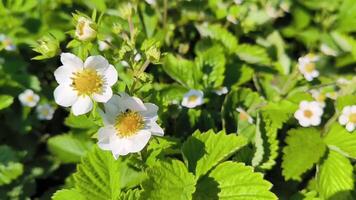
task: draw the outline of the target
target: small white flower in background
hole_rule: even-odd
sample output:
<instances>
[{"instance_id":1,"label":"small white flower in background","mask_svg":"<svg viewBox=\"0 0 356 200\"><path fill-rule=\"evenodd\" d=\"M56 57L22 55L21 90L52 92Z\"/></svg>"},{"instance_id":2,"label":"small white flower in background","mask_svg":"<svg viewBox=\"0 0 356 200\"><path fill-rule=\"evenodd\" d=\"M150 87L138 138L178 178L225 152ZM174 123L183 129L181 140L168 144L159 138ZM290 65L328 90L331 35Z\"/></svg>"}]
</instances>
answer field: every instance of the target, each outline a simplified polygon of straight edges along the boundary
<instances>
[{"instance_id":1,"label":"small white flower in background","mask_svg":"<svg viewBox=\"0 0 356 200\"><path fill-rule=\"evenodd\" d=\"M94 25L93 21L91 19L84 17L79 17L78 21L77 22L75 34L78 39L84 41L86 41L91 40L95 38L97 34L96 30L95 30L90 26Z\"/></svg>"},{"instance_id":2,"label":"small white flower in background","mask_svg":"<svg viewBox=\"0 0 356 200\"><path fill-rule=\"evenodd\" d=\"M314 78L319 76L319 72L316 70L316 66L315 62L319 60L319 57L313 54L306 54L308 55L299 58L298 61L298 68L300 72L301 72L307 81L312 81Z\"/></svg>"},{"instance_id":3,"label":"small white flower in background","mask_svg":"<svg viewBox=\"0 0 356 200\"><path fill-rule=\"evenodd\" d=\"M326 107L325 106L325 103L326 97L323 93L318 90L312 89L314 90L310 90L310 92L315 101L317 101L322 108Z\"/></svg>"},{"instance_id":4,"label":"small white flower in background","mask_svg":"<svg viewBox=\"0 0 356 200\"><path fill-rule=\"evenodd\" d=\"M37 106L36 110L38 119L43 120L51 120L53 117L54 111L55 111L53 107L51 105L47 104L45 104Z\"/></svg>"},{"instance_id":5,"label":"small white flower in background","mask_svg":"<svg viewBox=\"0 0 356 200\"><path fill-rule=\"evenodd\" d=\"M243 0L234 0L234 3L238 5L242 4L243 2Z\"/></svg>"},{"instance_id":6,"label":"small white flower in background","mask_svg":"<svg viewBox=\"0 0 356 200\"><path fill-rule=\"evenodd\" d=\"M342 78L338 78L336 81L337 84L341 85L345 85L350 83L351 81L345 78L341 77Z\"/></svg>"},{"instance_id":7,"label":"small white flower in background","mask_svg":"<svg viewBox=\"0 0 356 200\"><path fill-rule=\"evenodd\" d=\"M134 61L139 62L140 61L142 57L140 53L136 53L134 57Z\"/></svg>"},{"instance_id":8,"label":"small white flower in background","mask_svg":"<svg viewBox=\"0 0 356 200\"><path fill-rule=\"evenodd\" d=\"M100 51L104 51L109 49L111 47L110 44L112 40L112 39L113 38L109 37L107 38L103 41L98 41L98 47Z\"/></svg>"},{"instance_id":9,"label":"small white flower in background","mask_svg":"<svg viewBox=\"0 0 356 200\"><path fill-rule=\"evenodd\" d=\"M332 92L328 92L326 93L326 97L327 97L333 100L336 100L338 96L338 92L336 91Z\"/></svg>"},{"instance_id":10,"label":"small white flower in background","mask_svg":"<svg viewBox=\"0 0 356 200\"><path fill-rule=\"evenodd\" d=\"M237 24L237 20L236 17L235 17L232 15L228 15L226 18L228 21L234 24Z\"/></svg>"},{"instance_id":11,"label":"small white flower in background","mask_svg":"<svg viewBox=\"0 0 356 200\"><path fill-rule=\"evenodd\" d=\"M145 0L148 4L153 5L157 4L156 3L156 0Z\"/></svg>"},{"instance_id":12,"label":"small white flower in background","mask_svg":"<svg viewBox=\"0 0 356 200\"><path fill-rule=\"evenodd\" d=\"M15 51L16 49L16 45L13 44L12 40L3 34L0 34L0 41L4 47L5 50L10 51Z\"/></svg>"},{"instance_id":13,"label":"small white flower in background","mask_svg":"<svg viewBox=\"0 0 356 200\"><path fill-rule=\"evenodd\" d=\"M214 90L215 93L220 96L224 94L227 94L228 92L228 91L227 87L223 86L224 87L221 87L216 90Z\"/></svg>"},{"instance_id":14,"label":"small white flower in background","mask_svg":"<svg viewBox=\"0 0 356 200\"><path fill-rule=\"evenodd\" d=\"M115 158L116 159L121 155L127 155L127 154L141 151L149 141L151 135L164 136L164 131L156 122L158 118L157 111L158 113L158 107L151 103L144 103L138 98L129 96L125 93L121 93L120 95L115 95L104 105L105 111L100 114L103 116L104 127L100 128L98 132L98 146L104 150L110 150Z\"/></svg>"},{"instance_id":15,"label":"small white flower in background","mask_svg":"<svg viewBox=\"0 0 356 200\"><path fill-rule=\"evenodd\" d=\"M25 91L20 94L19 95L19 99L22 105L25 106L32 107L36 106L40 99L40 97L30 89L26 89Z\"/></svg>"},{"instance_id":16,"label":"small white flower in background","mask_svg":"<svg viewBox=\"0 0 356 200\"><path fill-rule=\"evenodd\" d=\"M202 105L204 102L204 93L202 91L198 90L191 89L191 90L184 95L181 105L188 108L194 108L194 107Z\"/></svg>"},{"instance_id":17,"label":"small white flower in background","mask_svg":"<svg viewBox=\"0 0 356 200\"><path fill-rule=\"evenodd\" d=\"M339 123L342 125L346 125L346 129L350 132L354 131L356 126L356 105L351 105L353 106L347 106L343 108L342 113L339 118Z\"/></svg>"},{"instance_id":18,"label":"small white flower in background","mask_svg":"<svg viewBox=\"0 0 356 200\"><path fill-rule=\"evenodd\" d=\"M124 60L123 60L119 63L124 67L129 67L130 66L128 62Z\"/></svg>"},{"instance_id":19,"label":"small white flower in background","mask_svg":"<svg viewBox=\"0 0 356 200\"><path fill-rule=\"evenodd\" d=\"M243 108L239 107L235 109L237 110L235 111L239 112L239 120L246 121L247 121L251 124L253 124L254 120L253 119Z\"/></svg>"},{"instance_id":20,"label":"small white flower in background","mask_svg":"<svg viewBox=\"0 0 356 200\"><path fill-rule=\"evenodd\" d=\"M63 65L58 68L54 73L55 78L59 85L54 91L54 98L56 103L62 106L67 107L72 106L71 109L74 115L80 115L91 111L93 104L92 100L99 102L107 102L112 97L113 93L111 87L113 85L117 82L118 76L117 72L114 66L109 64L105 58L101 56L91 56L86 59L84 64L82 60L73 54L69 53L61 53L61 61Z\"/></svg>"},{"instance_id":21,"label":"small white flower in background","mask_svg":"<svg viewBox=\"0 0 356 200\"><path fill-rule=\"evenodd\" d=\"M323 110L319 103L316 101L309 102L307 101L301 101L299 105L299 109L294 113L294 117L298 120L299 124L304 127L315 126L319 125L321 122L321 117L323 113Z\"/></svg>"},{"instance_id":22,"label":"small white flower in background","mask_svg":"<svg viewBox=\"0 0 356 200\"><path fill-rule=\"evenodd\" d=\"M321 44L320 47L320 51L324 54L330 56L337 56L338 54L336 51L327 45L325 44Z\"/></svg>"}]
</instances>

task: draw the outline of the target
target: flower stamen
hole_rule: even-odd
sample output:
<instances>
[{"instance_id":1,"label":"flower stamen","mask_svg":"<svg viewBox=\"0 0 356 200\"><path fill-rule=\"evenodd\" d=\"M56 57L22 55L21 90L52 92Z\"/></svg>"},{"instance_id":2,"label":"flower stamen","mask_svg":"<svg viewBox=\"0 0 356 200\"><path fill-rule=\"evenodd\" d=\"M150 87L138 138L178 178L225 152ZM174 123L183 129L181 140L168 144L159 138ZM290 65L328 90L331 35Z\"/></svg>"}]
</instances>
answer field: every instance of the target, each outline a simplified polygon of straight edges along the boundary
<instances>
[{"instance_id":1,"label":"flower stamen","mask_svg":"<svg viewBox=\"0 0 356 200\"><path fill-rule=\"evenodd\" d=\"M101 93L104 84L103 77L99 74L98 74L96 70L88 68L82 71L74 73L74 75L72 78L73 81L72 86L74 90L78 92L78 95L90 95L94 93Z\"/></svg>"},{"instance_id":2,"label":"flower stamen","mask_svg":"<svg viewBox=\"0 0 356 200\"><path fill-rule=\"evenodd\" d=\"M129 110L127 111L122 113L117 116L115 125L114 125L117 132L117 135L120 137L129 137L135 135L138 131L144 127L144 122L143 118L139 113L134 111Z\"/></svg>"}]
</instances>

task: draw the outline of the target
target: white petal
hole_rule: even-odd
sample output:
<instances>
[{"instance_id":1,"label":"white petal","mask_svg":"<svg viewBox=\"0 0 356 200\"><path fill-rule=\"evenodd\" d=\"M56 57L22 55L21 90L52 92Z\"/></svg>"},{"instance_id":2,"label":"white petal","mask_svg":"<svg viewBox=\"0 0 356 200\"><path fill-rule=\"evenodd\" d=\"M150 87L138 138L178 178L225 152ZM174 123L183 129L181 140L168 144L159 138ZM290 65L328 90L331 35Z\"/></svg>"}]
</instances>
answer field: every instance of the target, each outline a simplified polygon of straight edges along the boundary
<instances>
[{"instance_id":1,"label":"white petal","mask_svg":"<svg viewBox=\"0 0 356 200\"><path fill-rule=\"evenodd\" d=\"M306 127L310 126L310 121L307 119L302 119L298 120L299 124L304 127Z\"/></svg>"},{"instance_id":2,"label":"white petal","mask_svg":"<svg viewBox=\"0 0 356 200\"><path fill-rule=\"evenodd\" d=\"M113 65L109 65L109 66L104 73L104 77L106 81L106 83L108 86L112 86L113 85L117 82L118 78L118 74L116 69Z\"/></svg>"},{"instance_id":3,"label":"white petal","mask_svg":"<svg viewBox=\"0 0 356 200\"><path fill-rule=\"evenodd\" d=\"M59 84L63 84L70 85L72 83L72 79L71 79L73 72L77 71L75 70L77 69L66 66L61 66L55 70L54 75L56 80Z\"/></svg>"},{"instance_id":4,"label":"white petal","mask_svg":"<svg viewBox=\"0 0 356 200\"><path fill-rule=\"evenodd\" d=\"M308 107L309 103L306 101L301 101L299 105L299 107L304 109L304 108Z\"/></svg>"},{"instance_id":5,"label":"white petal","mask_svg":"<svg viewBox=\"0 0 356 200\"><path fill-rule=\"evenodd\" d=\"M81 115L87 113L92 110L93 104L93 103L89 96L80 96L77 100L72 106L72 111L75 116Z\"/></svg>"},{"instance_id":6,"label":"white petal","mask_svg":"<svg viewBox=\"0 0 356 200\"><path fill-rule=\"evenodd\" d=\"M85 69L86 68L90 68L94 69L103 74L108 69L109 65L108 61L102 56L100 55L96 55L98 56L91 56L87 58L84 64Z\"/></svg>"},{"instance_id":7,"label":"white petal","mask_svg":"<svg viewBox=\"0 0 356 200\"><path fill-rule=\"evenodd\" d=\"M348 121L348 116L346 115L341 115L339 118L339 122L341 125L345 125Z\"/></svg>"},{"instance_id":8,"label":"white petal","mask_svg":"<svg viewBox=\"0 0 356 200\"><path fill-rule=\"evenodd\" d=\"M112 137L116 137L116 130L111 126L107 127L103 127L99 129L98 134L98 145L101 149L106 150L111 150L111 145Z\"/></svg>"},{"instance_id":9,"label":"white petal","mask_svg":"<svg viewBox=\"0 0 356 200\"><path fill-rule=\"evenodd\" d=\"M141 130L135 135L129 138L127 138L128 143L126 146L126 147L130 153L137 152L141 151L145 146L148 142L151 136L151 134L149 131Z\"/></svg>"},{"instance_id":10,"label":"white petal","mask_svg":"<svg viewBox=\"0 0 356 200\"><path fill-rule=\"evenodd\" d=\"M321 118L319 117L312 117L314 118L310 119L310 123L314 126L318 126L321 122Z\"/></svg>"},{"instance_id":11,"label":"white petal","mask_svg":"<svg viewBox=\"0 0 356 200\"><path fill-rule=\"evenodd\" d=\"M354 104L351 108L351 112L354 113L356 113L356 106Z\"/></svg>"},{"instance_id":12,"label":"white petal","mask_svg":"<svg viewBox=\"0 0 356 200\"><path fill-rule=\"evenodd\" d=\"M112 97L113 93L111 87L106 87L105 89L104 87L104 92L99 94L100 93L96 93L93 95L93 99L98 102L102 102L104 103L108 101Z\"/></svg>"},{"instance_id":13,"label":"white petal","mask_svg":"<svg viewBox=\"0 0 356 200\"><path fill-rule=\"evenodd\" d=\"M164 131L156 122L152 122L148 124L149 131L153 134L152 135L162 136L164 135Z\"/></svg>"},{"instance_id":14,"label":"white petal","mask_svg":"<svg viewBox=\"0 0 356 200\"><path fill-rule=\"evenodd\" d=\"M298 110L294 113L294 117L297 119L301 119L303 116L303 111L302 110Z\"/></svg>"},{"instance_id":15,"label":"white petal","mask_svg":"<svg viewBox=\"0 0 356 200\"><path fill-rule=\"evenodd\" d=\"M75 101L76 101L78 97L77 94L70 86L66 85L62 85L60 84L54 91L54 96L55 102L59 105L66 107L73 105Z\"/></svg>"},{"instance_id":16,"label":"white petal","mask_svg":"<svg viewBox=\"0 0 356 200\"><path fill-rule=\"evenodd\" d=\"M347 115L351 114L352 110L352 107L351 106L347 106L343 108L342 113L346 115Z\"/></svg>"},{"instance_id":17,"label":"white petal","mask_svg":"<svg viewBox=\"0 0 356 200\"><path fill-rule=\"evenodd\" d=\"M61 58L60 58L63 65L70 68L79 69L83 68L83 64L82 60L73 54L69 53L61 53Z\"/></svg>"},{"instance_id":18,"label":"white petal","mask_svg":"<svg viewBox=\"0 0 356 200\"><path fill-rule=\"evenodd\" d=\"M312 77L318 77L319 76L319 72L316 70L314 70L311 74Z\"/></svg>"},{"instance_id":19,"label":"white petal","mask_svg":"<svg viewBox=\"0 0 356 200\"><path fill-rule=\"evenodd\" d=\"M144 111L139 112L141 113L143 117L148 118L157 118L157 113L159 108L155 104L149 103L144 103L144 105L146 108L146 110Z\"/></svg>"},{"instance_id":20,"label":"white petal","mask_svg":"<svg viewBox=\"0 0 356 200\"><path fill-rule=\"evenodd\" d=\"M352 132L355 128L355 124L350 122L346 124L346 129L350 132Z\"/></svg>"},{"instance_id":21,"label":"white petal","mask_svg":"<svg viewBox=\"0 0 356 200\"><path fill-rule=\"evenodd\" d=\"M119 107L126 109L129 109L135 111L143 111L147 110L145 106L141 100L139 98L135 97L128 96L126 93L122 93L120 94L121 98L119 103Z\"/></svg>"},{"instance_id":22,"label":"white petal","mask_svg":"<svg viewBox=\"0 0 356 200\"><path fill-rule=\"evenodd\" d=\"M126 154L130 153L128 148L126 147L128 144L128 142L126 138L121 138L117 137L116 139L111 142L111 147L112 153L115 159L116 159L121 155L128 155Z\"/></svg>"},{"instance_id":23,"label":"white petal","mask_svg":"<svg viewBox=\"0 0 356 200\"><path fill-rule=\"evenodd\" d=\"M123 108L120 108L119 104L121 100L120 96L116 95L113 95L111 99L107 102L104 104L105 112L106 115L109 120L110 121L114 120L117 115L124 110L121 109Z\"/></svg>"}]
</instances>

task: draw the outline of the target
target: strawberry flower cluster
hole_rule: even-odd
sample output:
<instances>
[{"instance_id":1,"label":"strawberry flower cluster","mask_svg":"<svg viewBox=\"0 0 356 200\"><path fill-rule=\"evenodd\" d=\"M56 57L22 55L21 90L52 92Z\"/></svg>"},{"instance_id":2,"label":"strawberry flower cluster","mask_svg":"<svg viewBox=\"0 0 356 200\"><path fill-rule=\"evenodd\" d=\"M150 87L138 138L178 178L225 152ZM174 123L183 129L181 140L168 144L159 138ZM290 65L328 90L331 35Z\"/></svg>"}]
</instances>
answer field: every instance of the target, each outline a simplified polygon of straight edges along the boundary
<instances>
[{"instance_id":1,"label":"strawberry flower cluster","mask_svg":"<svg viewBox=\"0 0 356 200\"><path fill-rule=\"evenodd\" d=\"M98 130L98 144L101 149L106 150L110 150L116 159L121 155L127 155L127 154L141 151L149 141L151 135L163 136L165 131L157 124L158 114L157 116L158 108L156 105L149 103L143 103L138 97L132 97L125 93L121 93L118 95L114 95L111 87L118 81L118 75L116 69L103 56L89 56L84 62L72 53L61 53L61 59L62 65L54 73L55 78L59 85L54 91L54 98L56 103L64 107L71 107L72 113L76 116L85 114L89 112L93 109L93 102L104 103L104 111L100 111L105 126Z\"/></svg>"}]
</instances>

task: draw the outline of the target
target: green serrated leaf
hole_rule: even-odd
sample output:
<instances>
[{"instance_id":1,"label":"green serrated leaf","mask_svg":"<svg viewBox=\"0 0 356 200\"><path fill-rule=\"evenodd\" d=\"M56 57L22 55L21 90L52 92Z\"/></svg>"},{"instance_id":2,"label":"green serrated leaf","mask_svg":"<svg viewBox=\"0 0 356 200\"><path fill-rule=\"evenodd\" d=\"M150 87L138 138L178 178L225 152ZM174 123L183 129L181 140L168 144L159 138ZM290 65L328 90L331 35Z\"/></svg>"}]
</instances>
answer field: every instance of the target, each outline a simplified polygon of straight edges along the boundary
<instances>
[{"instance_id":1,"label":"green serrated leaf","mask_svg":"<svg viewBox=\"0 0 356 200\"><path fill-rule=\"evenodd\" d=\"M323 199L334 200L350 200L355 199L351 195L351 193L354 189L353 172L353 168L349 160L340 154L334 151L330 151L328 156L326 160L321 165L317 175L317 186L319 194Z\"/></svg>"},{"instance_id":2,"label":"green serrated leaf","mask_svg":"<svg viewBox=\"0 0 356 200\"><path fill-rule=\"evenodd\" d=\"M190 88L197 88L198 86L198 80L200 79L201 73L200 71L193 61L188 60L183 58L178 58L172 55L173 54L169 54L165 57L164 61L164 64L162 65L165 72L173 79L184 86Z\"/></svg>"},{"instance_id":3,"label":"green serrated leaf","mask_svg":"<svg viewBox=\"0 0 356 200\"><path fill-rule=\"evenodd\" d=\"M52 197L51 199L54 200L71 200L69 199L76 200L87 200L87 198L78 191L75 189L64 189L57 191Z\"/></svg>"},{"instance_id":4,"label":"green serrated leaf","mask_svg":"<svg viewBox=\"0 0 356 200\"><path fill-rule=\"evenodd\" d=\"M168 200L166 199L175 200L188 200L192 199L192 195L195 190L195 180L194 175L188 172L188 170L182 162L177 160L171 160L167 162L161 162L156 166L149 169L147 173L149 177L146 181L143 182L142 186L144 190L141 195L141 199Z\"/></svg>"},{"instance_id":5,"label":"green serrated leaf","mask_svg":"<svg viewBox=\"0 0 356 200\"><path fill-rule=\"evenodd\" d=\"M124 193L121 193L120 196L120 198L118 199L123 200L136 200L140 199L140 196L142 192L142 190L136 189L132 190L129 190Z\"/></svg>"},{"instance_id":6,"label":"green serrated leaf","mask_svg":"<svg viewBox=\"0 0 356 200\"><path fill-rule=\"evenodd\" d=\"M237 49L236 52L240 59L248 63L252 64L256 64L267 65L271 63L270 57L268 55L266 49L260 46L247 44L240 44Z\"/></svg>"},{"instance_id":7,"label":"green serrated leaf","mask_svg":"<svg viewBox=\"0 0 356 200\"><path fill-rule=\"evenodd\" d=\"M217 199L222 200L269 200L278 199L270 190L273 185L267 181L263 179L263 175L261 173L257 173L253 172L253 168L240 163L228 161L222 163L215 168L211 172L208 176L203 177L199 182L197 188L197 192L193 195L198 200L213 200Z\"/></svg>"},{"instance_id":8,"label":"green serrated leaf","mask_svg":"<svg viewBox=\"0 0 356 200\"><path fill-rule=\"evenodd\" d=\"M324 154L326 149L326 146L320 136L320 132L316 129L312 128L302 128L298 129L293 129L289 131L286 140L287 146L283 150L283 157L282 166L283 170L282 173L286 180L292 179L297 180L301 180L301 175L309 169L312 168L315 163L317 163Z\"/></svg>"},{"instance_id":9,"label":"green serrated leaf","mask_svg":"<svg viewBox=\"0 0 356 200\"><path fill-rule=\"evenodd\" d=\"M182 149L185 160L190 172L194 172L197 178L205 174L220 162L226 159L239 149L245 145L246 145L246 139L240 136L233 134L226 135L225 131L221 131L216 134L211 130L202 134L197 130L192 136L187 139L183 145Z\"/></svg>"},{"instance_id":10,"label":"green serrated leaf","mask_svg":"<svg viewBox=\"0 0 356 200\"><path fill-rule=\"evenodd\" d=\"M226 29L221 26L217 24L213 25L201 25L197 26L197 28L200 34L204 37L208 37L212 39L216 40L222 43L231 53L235 51L236 50L238 46L237 44L238 42L235 36Z\"/></svg>"},{"instance_id":11,"label":"green serrated leaf","mask_svg":"<svg viewBox=\"0 0 356 200\"><path fill-rule=\"evenodd\" d=\"M120 193L120 178L121 180L120 168L122 164L121 160L115 160L113 156L110 152L100 150L98 147L95 147L86 157L82 159L81 163L77 167L77 171L74 175L75 183L75 188L87 198L91 199L100 200L109 200L107 199L115 200L119 199Z\"/></svg>"},{"instance_id":12,"label":"green serrated leaf","mask_svg":"<svg viewBox=\"0 0 356 200\"><path fill-rule=\"evenodd\" d=\"M329 148L340 153L345 156L356 159L356 134L352 133L350 133L342 126L337 123L334 123L327 134L327 135L324 139L325 142Z\"/></svg>"},{"instance_id":13,"label":"green serrated leaf","mask_svg":"<svg viewBox=\"0 0 356 200\"><path fill-rule=\"evenodd\" d=\"M47 143L49 151L53 154L63 162L66 163L79 162L81 158L87 151L91 149L93 143L89 140L85 140L84 138L78 138L73 135L69 134L61 134L63 135L58 135L50 138Z\"/></svg>"}]
</instances>

